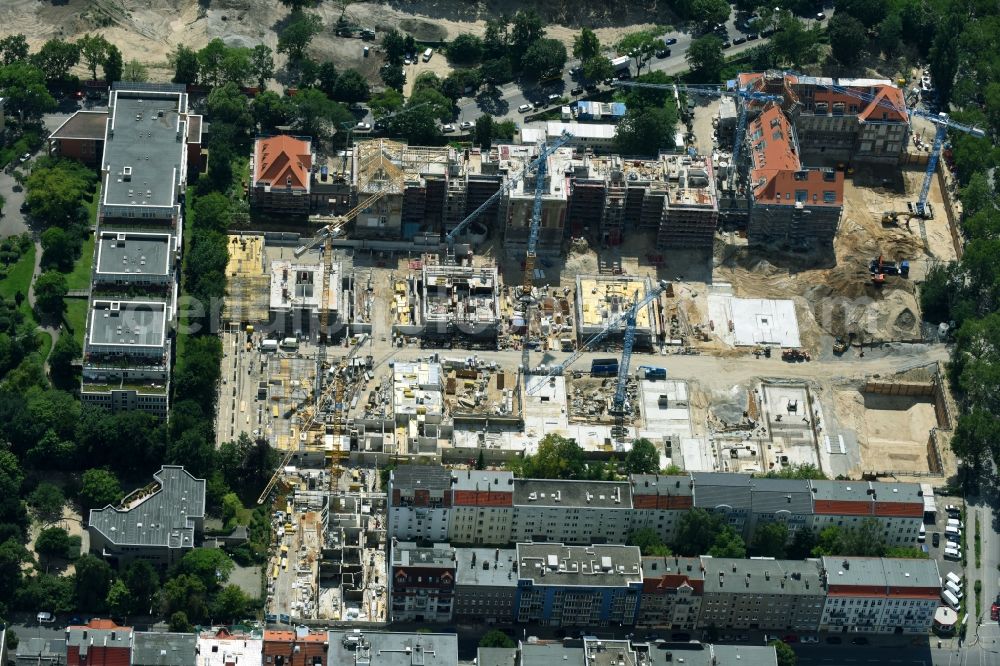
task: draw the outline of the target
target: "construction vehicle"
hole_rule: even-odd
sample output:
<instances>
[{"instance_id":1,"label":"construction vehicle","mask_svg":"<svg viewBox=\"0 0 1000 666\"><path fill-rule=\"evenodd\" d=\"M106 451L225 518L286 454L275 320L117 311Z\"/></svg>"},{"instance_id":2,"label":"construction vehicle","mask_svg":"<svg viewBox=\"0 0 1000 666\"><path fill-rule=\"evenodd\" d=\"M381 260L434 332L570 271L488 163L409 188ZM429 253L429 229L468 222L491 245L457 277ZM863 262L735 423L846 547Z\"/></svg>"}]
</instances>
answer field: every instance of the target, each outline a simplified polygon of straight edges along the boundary
<instances>
[{"instance_id":1,"label":"construction vehicle","mask_svg":"<svg viewBox=\"0 0 1000 666\"><path fill-rule=\"evenodd\" d=\"M898 263L884 260L883 256L881 254L876 258L872 259L869 265L869 272L873 275L888 275L893 276L908 277L909 271L909 261L903 260Z\"/></svg>"},{"instance_id":2,"label":"construction vehicle","mask_svg":"<svg viewBox=\"0 0 1000 666\"><path fill-rule=\"evenodd\" d=\"M665 380L667 376L667 372L665 368L649 366L640 366L638 369L646 380Z\"/></svg>"},{"instance_id":3,"label":"construction vehicle","mask_svg":"<svg viewBox=\"0 0 1000 666\"><path fill-rule=\"evenodd\" d=\"M833 345L833 352L838 355L842 354L847 351L849 345L846 341L841 338L836 338Z\"/></svg>"},{"instance_id":4,"label":"construction vehicle","mask_svg":"<svg viewBox=\"0 0 1000 666\"><path fill-rule=\"evenodd\" d=\"M908 223L910 217L913 213L909 211L884 211L882 214L881 222L883 226L899 226L899 219L901 216L905 216Z\"/></svg>"},{"instance_id":5,"label":"construction vehicle","mask_svg":"<svg viewBox=\"0 0 1000 666\"><path fill-rule=\"evenodd\" d=\"M798 349L786 349L782 351L782 360L788 362L802 362L811 360L809 353Z\"/></svg>"}]
</instances>

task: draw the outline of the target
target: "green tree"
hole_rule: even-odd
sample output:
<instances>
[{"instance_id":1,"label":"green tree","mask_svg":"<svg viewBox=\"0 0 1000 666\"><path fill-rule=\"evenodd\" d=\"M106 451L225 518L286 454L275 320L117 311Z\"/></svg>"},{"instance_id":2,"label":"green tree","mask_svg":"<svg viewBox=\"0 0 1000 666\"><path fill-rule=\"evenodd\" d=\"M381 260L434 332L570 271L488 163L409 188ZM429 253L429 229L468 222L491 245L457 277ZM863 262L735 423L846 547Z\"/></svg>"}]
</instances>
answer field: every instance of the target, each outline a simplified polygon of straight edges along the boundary
<instances>
[{"instance_id":1,"label":"green tree","mask_svg":"<svg viewBox=\"0 0 1000 666\"><path fill-rule=\"evenodd\" d=\"M390 88L401 92L405 81L405 76L400 66L393 64L385 64L380 70L380 76L384 84Z\"/></svg>"},{"instance_id":2,"label":"green tree","mask_svg":"<svg viewBox=\"0 0 1000 666\"><path fill-rule=\"evenodd\" d=\"M44 73L47 82L52 83L65 81L69 75L69 70L79 62L80 56L80 48L78 44L70 43L57 39L50 39L43 45L39 51L31 56L31 62Z\"/></svg>"},{"instance_id":3,"label":"green tree","mask_svg":"<svg viewBox=\"0 0 1000 666\"><path fill-rule=\"evenodd\" d=\"M295 10L279 35L277 49L279 53L286 53L290 59L294 61L301 60L312 39L322 31L322 22L317 15Z\"/></svg>"},{"instance_id":4,"label":"green tree","mask_svg":"<svg viewBox=\"0 0 1000 666\"><path fill-rule=\"evenodd\" d=\"M204 585L205 589L211 591L217 589L220 583L226 581L234 568L233 560L224 552L216 549L199 548L188 551L176 566L173 573L175 577L179 575L187 575L195 577Z\"/></svg>"},{"instance_id":5,"label":"green tree","mask_svg":"<svg viewBox=\"0 0 1000 666\"><path fill-rule=\"evenodd\" d=\"M787 526L784 522L774 521L759 524L755 530L752 538L751 549L754 555L784 559L786 555L786 547L789 537L789 531Z\"/></svg>"},{"instance_id":6,"label":"green tree","mask_svg":"<svg viewBox=\"0 0 1000 666\"><path fill-rule=\"evenodd\" d=\"M496 18L487 19L483 41L484 49L484 54L488 59L509 58L509 52L511 36L510 31L510 19L508 15L504 14Z\"/></svg>"},{"instance_id":7,"label":"green tree","mask_svg":"<svg viewBox=\"0 0 1000 666\"><path fill-rule=\"evenodd\" d=\"M97 67L102 66L105 62L109 45L108 41L101 35L92 35L88 33L77 41L80 53L88 69L90 70L92 79L97 79Z\"/></svg>"},{"instance_id":8,"label":"green tree","mask_svg":"<svg viewBox=\"0 0 1000 666\"><path fill-rule=\"evenodd\" d=\"M663 42L660 38L661 30L647 30L628 34L618 42L617 47L619 52L633 58L637 68L637 73L641 73L642 68L653 56L658 49L663 47Z\"/></svg>"},{"instance_id":9,"label":"green tree","mask_svg":"<svg viewBox=\"0 0 1000 666\"><path fill-rule=\"evenodd\" d=\"M105 602L107 609L114 615L120 616L128 614L132 606L132 601L131 594L127 586L123 580L119 579L113 582L109 588Z\"/></svg>"},{"instance_id":10,"label":"green tree","mask_svg":"<svg viewBox=\"0 0 1000 666\"><path fill-rule=\"evenodd\" d=\"M218 192L212 192L200 196L195 200L193 208L199 229L225 232L233 220L233 212L232 205L228 197Z\"/></svg>"},{"instance_id":11,"label":"green tree","mask_svg":"<svg viewBox=\"0 0 1000 666\"><path fill-rule=\"evenodd\" d=\"M224 587L216 596L213 607L213 617L217 619L222 619L228 622L236 623L245 617L250 601L240 588L236 585L231 584Z\"/></svg>"},{"instance_id":12,"label":"green tree","mask_svg":"<svg viewBox=\"0 0 1000 666\"><path fill-rule=\"evenodd\" d=\"M724 525L717 534L712 545L708 551L709 555L716 558L745 558L747 553L745 543L741 536L730 525Z\"/></svg>"},{"instance_id":13,"label":"green tree","mask_svg":"<svg viewBox=\"0 0 1000 666\"><path fill-rule=\"evenodd\" d=\"M30 560L30 554L15 538L10 538L0 544L0 600L9 600L13 598L15 593L22 584L23 576L22 566Z\"/></svg>"},{"instance_id":14,"label":"green tree","mask_svg":"<svg viewBox=\"0 0 1000 666\"><path fill-rule=\"evenodd\" d=\"M276 127L289 124L293 116L293 112L290 101L286 98L271 91L265 91L258 94L253 101L251 110L255 123L259 130L264 133L274 131Z\"/></svg>"},{"instance_id":15,"label":"green tree","mask_svg":"<svg viewBox=\"0 0 1000 666\"><path fill-rule=\"evenodd\" d=\"M512 64L510 58L506 56L496 58L484 61L479 69L482 79L493 86L510 81L513 77L513 73Z\"/></svg>"},{"instance_id":16,"label":"green tree","mask_svg":"<svg viewBox=\"0 0 1000 666\"><path fill-rule=\"evenodd\" d=\"M132 603L130 610L131 614L150 614L155 598L160 588L160 578L155 568L147 560L135 559L128 564L123 573L123 579L130 592Z\"/></svg>"},{"instance_id":17,"label":"green tree","mask_svg":"<svg viewBox=\"0 0 1000 666\"><path fill-rule=\"evenodd\" d=\"M721 71L725 64L725 60L722 50L722 41L714 35L706 35L692 42L685 56L687 62L691 68L692 80L696 82L717 82L721 76Z\"/></svg>"},{"instance_id":18,"label":"green tree","mask_svg":"<svg viewBox=\"0 0 1000 666\"><path fill-rule=\"evenodd\" d=\"M587 467L584 457L584 452L574 440L564 438L555 434L549 434L542 438L534 455L525 455L523 459L513 466L515 474L523 478L564 479L587 479Z\"/></svg>"},{"instance_id":19,"label":"green tree","mask_svg":"<svg viewBox=\"0 0 1000 666\"><path fill-rule=\"evenodd\" d=\"M531 46L543 38L546 33L543 20L533 8L526 10L519 10L514 16L510 35L511 55L517 64L520 65L520 59L526 55Z\"/></svg>"},{"instance_id":20,"label":"green tree","mask_svg":"<svg viewBox=\"0 0 1000 666\"><path fill-rule=\"evenodd\" d=\"M161 598L162 611L164 615L171 616L171 625L173 625L173 615L181 611L185 616L185 620L189 619L195 622L200 622L206 619L208 610L207 601L208 596L206 586L197 576L182 574L167 580L162 589Z\"/></svg>"},{"instance_id":21,"label":"green tree","mask_svg":"<svg viewBox=\"0 0 1000 666\"><path fill-rule=\"evenodd\" d=\"M177 611L171 614L169 622L169 632L188 633L192 632L194 627L190 622L187 615L184 611Z\"/></svg>"},{"instance_id":22,"label":"green tree","mask_svg":"<svg viewBox=\"0 0 1000 666\"><path fill-rule=\"evenodd\" d=\"M828 478L817 466L807 463L799 465L791 465L767 472L763 477L770 478L796 479L805 480L824 480Z\"/></svg>"},{"instance_id":23,"label":"green tree","mask_svg":"<svg viewBox=\"0 0 1000 666\"><path fill-rule=\"evenodd\" d=\"M79 555L80 543L79 536L75 539L69 535L65 529L58 527L50 527L41 530L35 542L35 552L44 557L49 558L72 559Z\"/></svg>"},{"instance_id":24,"label":"green tree","mask_svg":"<svg viewBox=\"0 0 1000 666\"><path fill-rule=\"evenodd\" d=\"M89 469L82 474L81 487L78 495L85 516L91 509L102 508L119 500L123 495L119 481L113 473L103 469Z\"/></svg>"},{"instance_id":25,"label":"green tree","mask_svg":"<svg viewBox=\"0 0 1000 666\"><path fill-rule=\"evenodd\" d=\"M725 0L692 0L690 7L690 12L689 16L693 21L705 24L712 24L723 23L727 21L731 13L731 5Z\"/></svg>"},{"instance_id":26,"label":"green tree","mask_svg":"<svg viewBox=\"0 0 1000 666\"><path fill-rule=\"evenodd\" d=\"M595 32L589 28L583 27L580 34L574 38L573 49L573 55L582 61L601 55L601 44Z\"/></svg>"},{"instance_id":27,"label":"green tree","mask_svg":"<svg viewBox=\"0 0 1000 666\"><path fill-rule=\"evenodd\" d=\"M818 58L818 47L822 37L822 28L815 26L807 29L803 22L794 16L791 12L786 11L781 13L778 29L771 39L771 45L779 65L788 63L797 68L807 63L815 62Z\"/></svg>"},{"instance_id":28,"label":"green tree","mask_svg":"<svg viewBox=\"0 0 1000 666\"><path fill-rule=\"evenodd\" d=\"M65 276L57 271L49 270L36 277L34 293L36 309L40 314L54 317L61 316L65 308L64 299L68 290Z\"/></svg>"},{"instance_id":29,"label":"green tree","mask_svg":"<svg viewBox=\"0 0 1000 666\"><path fill-rule=\"evenodd\" d=\"M314 88L309 88L298 92L292 100L296 121L296 126L305 133L314 136L325 136L329 131L331 126L336 126L336 121L343 119L350 120L350 114L340 105L331 101L320 91Z\"/></svg>"},{"instance_id":30,"label":"green tree","mask_svg":"<svg viewBox=\"0 0 1000 666\"><path fill-rule=\"evenodd\" d=\"M851 68L861 61L864 55L867 43L867 33L863 24L857 19L846 13L842 13L838 11L830 20L827 28L827 32L834 58L843 65Z\"/></svg>"},{"instance_id":31,"label":"green tree","mask_svg":"<svg viewBox=\"0 0 1000 666\"><path fill-rule=\"evenodd\" d=\"M638 546L643 556L670 556L672 553L669 547L665 545L657 532L650 528L641 528L630 533L627 539L627 545Z\"/></svg>"},{"instance_id":32,"label":"green tree","mask_svg":"<svg viewBox=\"0 0 1000 666\"><path fill-rule=\"evenodd\" d=\"M817 538L817 544L813 550L813 556L846 556L883 557L886 551L886 546L879 522L873 519L866 519L857 527L844 528L836 526L832 526L822 529Z\"/></svg>"},{"instance_id":33,"label":"green tree","mask_svg":"<svg viewBox=\"0 0 1000 666\"><path fill-rule=\"evenodd\" d=\"M251 126L251 117L248 99L242 92L238 84L234 82L228 82L213 89L209 94L206 101L207 110L214 122L223 122L238 128L242 131Z\"/></svg>"},{"instance_id":34,"label":"green tree","mask_svg":"<svg viewBox=\"0 0 1000 666\"><path fill-rule=\"evenodd\" d=\"M0 61L4 65L10 65L19 62L23 62L27 60L29 55L29 47L25 35L19 33L3 37L0 41Z\"/></svg>"},{"instance_id":35,"label":"green tree","mask_svg":"<svg viewBox=\"0 0 1000 666\"><path fill-rule=\"evenodd\" d=\"M368 105L372 112L373 116L377 119L398 111L403 107L404 101L402 94L398 91L390 88L378 93L372 95Z\"/></svg>"},{"instance_id":36,"label":"green tree","mask_svg":"<svg viewBox=\"0 0 1000 666\"><path fill-rule=\"evenodd\" d=\"M64 272L71 271L80 247L80 241L77 235L68 233L61 227L50 227L42 232L40 239L43 250L42 266L52 267Z\"/></svg>"},{"instance_id":37,"label":"green tree","mask_svg":"<svg viewBox=\"0 0 1000 666\"><path fill-rule=\"evenodd\" d=\"M423 145L432 144L438 140L440 136L439 121L450 120L452 113L452 101L433 88L422 88L413 92L406 106L407 112L399 114L389 120L389 128L392 133L404 137L412 145Z\"/></svg>"},{"instance_id":38,"label":"green tree","mask_svg":"<svg viewBox=\"0 0 1000 666\"><path fill-rule=\"evenodd\" d=\"M0 68L0 95L5 99L5 108L17 112L21 122L28 120L40 118L42 114L56 109L56 101L49 92L46 85L44 72L39 68L27 62L16 62Z\"/></svg>"},{"instance_id":39,"label":"green tree","mask_svg":"<svg viewBox=\"0 0 1000 666\"><path fill-rule=\"evenodd\" d=\"M581 65L583 70L584 77L590 81L601 81L609 78L613 76L614 70L609 59L601 54L584 60Z\"/></svg>"},{"instance_id":40,"label":"green tree","mask_svg":"<svg viewBox=\"0 0 1000 666\"><path fill-rule=\"evenodd\" d=\"M315 86L321 90L329 97L333 98L335 94L335 90L339 76L339 74L334 63L328 61L318 64L315 79L316 81ZM303 81L300 85L306 85Z\"/></svg>"},{"instance_id":41,"label":"green tree","mask_svg":"<svg viewBox=\"0 0 1000 666\"><path fill-rule=\"evenodd\" d=\"M677 554L685 556L698 556L708 553L725 523L723 517L696 507L682 515L678 522L672 550Z\"/></svg>"},{"instance_id":42,"label":"green tree","mask_svg":"<svg viewBox=\"0 0 1000 666\"><path fill-rule=\"evenodd\" d=\"M986 468L991 457L995 460L1000 459L997 448L1000 444L1000 420L994 414L974 404L971 410L959 416L950 447L963 463L977 474ZM989 365L989 372L997 373L997 366Z\"/></svg>"},{"instance_id":43,"label":"green tree","mask_svg":"<svg viewBox=\"0 0 1000 666\"><path fill-rule=\"evenodd\" d=\"M394 65L402 65L406 52L405 38L396 28L391 28L384 32L382 38L382 47L385 54L387 63Z\"/></svg>"},{"instance_id":44,"label":"green tree","mask_svg":"<svg viewBox=\"0 0 1000 666\"><path fill-rule=\"evenodd\" d=\"M174 75L172 79L174 83L193 84L197 83L200 71L201 63L197 52L182 44L180 44L172 55L171 59L174 66Z\"/></svg>"},{"instance_id":45,"label":"green tree","mask_svg":"<svg viewBox=\"0 0 1000 666\"><path fill-rule=\"evenodd\" d=\"M511 649L516 647L515 642L505 633L498 629L492 629L483 635L479 642L478 647L483 648L504 648Z\"/></svg>"},{"instance_id":46,"label":"green tree","mask_svg":"<svg viewBox=\"0 0 1000 666\"><path fill-rule=\"evenodd\" d=\"M627 155L656 155L660 150L674 147L674 136L677 120L677 110L672 106L664 108L629 109L616 128L616 145L620 153Z\"/></svg>"},{"instance_id":47,"label":"green tree","mask_svg":"<svg viewBox=\"0 0 1000 666\"><path fill-rule=\"evenodd\" d=\"M226 82L234 83L241 89L253 78L254 72L250 49L242 47L228 49L223 59L221 68L223 76Z\"/></svg>"},{"instance_id":48,"label":"green tree","mask_svg":"<svg viewBox=\"0 0 1000 666\"><path fill-rule=\"evenodd\" d=\"M448 60L456 64L463 65L471 65L479 62L483 54L483 40L477 36L465 33L459 35L448 45L447 52L447 56Z\"/></svg>"},{"instance_id":49,"label":"green tree","mask_svg":"<svg viewBox=\"0 0 1000 666\"><path fill-rule=\"evenodd\" d=\"M797 656L790 646L784 642L776 639L771 641L769 645L775 648L777 660L777 666L796 666L797 662Z\"/></svg>"},{"instance_id":50,"label":"green tree","mask_svg":"<svg viewBox=\"0 0 1000 666\"><path fill-rule=\"evenodd\" d=\"M473 92L481 86L482 82L482 77L480 71L475 69L461 69L454 71L447 76L442 83L441 88L441 92L446 96L453 100L457 100L468 92Z\"/></svg>"},{"instance_id":51,"label":"green tree","mask_svg":"<svg viewBox=\"0 0 1000 666\"><path fill-rule=\"evenodd\" d=\"M104 77L105 81L109 84L122 80L123 70L123 58L121 52L118 47L113 44L109 44L103 67Z\"/></svg>"},{"instance_id":52,"label":"green tree","mask_svg":"<svg viewBox=\"0 0 1000 666\"><path fill-rule=\"evenodd\" d=\"M112 579L112 570L106 561L86 553L76 560L74 578L77 607L91 609L98 612L104 609Z\"/></svg>"},{"instance_id":53,"label":"green tree","mask_svg":"<svg viewBox=\"0 0 1000 666\"><path fill-rule=\"evenodd\" d=\"M305 8L313 7L317 4L319 0L281 0L282 4L291 8L293 12L299 11Z\"/></svg>"},{"instance_id":54,"label":"green tree","mask_svg":"<svg viewBox=\"0 0 1000 666\"><path fill-rule=\"evenodd\" d=\"M198 51L199 73L200 80L205 84L214 87L224 82L223 64L229 49L221 38L214 38L207 45Z\"/></svg>"},{"instance_id":55,"label":"green tree","mask_svg":"<svg viewBox=\"0 0 1000 666\"><path fill-rule=\"evenodd\" d=\"M257 82L257 86L261 91L265 90L267 81L273 76L275 68L272 49L263 43L254 47L251 52L251 75Z\"/></svg>"},{"instance_id":56,"label":"green tree","mask_svg":"<svg viewBox=\"0 0 1000 666\"><path fill-rule=\"evenodd\" d=\"M538 39L530 45L523 55L522 62L522 67L525 74L532 77L541 78L555 72L561 71L565 64L567 57L565 46L560 41L553 39Z\"/></svg>"},{"instance_id":57,"label":"green tree","mask_svg":"<svg viewBox=\"0 0 1000 666\"><path fill-rule=\"evenodd\" d=\"M41 482L31 493L28 497L28 504L41 521L50 521L62 517L63 508L65 504L65 497L60 487L48 482Z\"/></svg>"},{"instance_id":58,"label":"green tree","mask_svg":"<svg viewBox=\"0 0 1000 666\"><path fill-rule=\"evenodd\" d=\"M492 116L488 114L484 114L475 120L474 138L474 142L484 150L490 150L494 136L494 130L495 122Z\"/></svg>"},{"instance_id":59,"label":"green tree","mask_svg":"<svg viewBox=\"0 0 1000 666\"><path fill-rule=\"evenodd\" d=\"M334 100L350 104L366 101L370 96L370 88L365 78L357 71L353 69L347 69L337 79L332 96Z\"/></svg>"},{"instance_id":60,"label":"green tree","mask_svg":"<svg viewBox=\"0 0 1000 666\"><path fill-rule=\"evenodd\" d=\"M652 442L645 438L639 438L634 441L630 450L626 455L624 462L625 471L629 474L651 474L657 472L660 468L660 457L658 449Z\"/></svg>"},{"instance_id":61,"label":"green tree","mask_svg":"<svg viewBox=\"0 0 1000 666\"><path fill-rule=\"evenodd\" d=\"M122 76L124 80L132 82L144 82L148 81L148 68L134 57L125 64Z\"/></svg>"},{"instance_id":62,"label":"green tree","mask_svg":"<svg viewBox=\"0 0 1000 666\"><path fill-rule=\"evenodd\" d=\"M805 559L813 556L813 551L817 544L817 535L812 529L804 528L796 530L791 543L786 549L786 557L790 559Z\"/></svg>"},{"instance_id":63,"label":"green tree","mask_svg":"<svg viewBox=\"0 0 1000 666\"><path fill-rule=\"evenodd\" d=\"M25 183L27 192L25 200L33 217L45 226L57 226L68 228L79 223L84 215L83 201L90 197L96 182L96 174L75 160L40 158Z\"/></svg>"}]
</instances>

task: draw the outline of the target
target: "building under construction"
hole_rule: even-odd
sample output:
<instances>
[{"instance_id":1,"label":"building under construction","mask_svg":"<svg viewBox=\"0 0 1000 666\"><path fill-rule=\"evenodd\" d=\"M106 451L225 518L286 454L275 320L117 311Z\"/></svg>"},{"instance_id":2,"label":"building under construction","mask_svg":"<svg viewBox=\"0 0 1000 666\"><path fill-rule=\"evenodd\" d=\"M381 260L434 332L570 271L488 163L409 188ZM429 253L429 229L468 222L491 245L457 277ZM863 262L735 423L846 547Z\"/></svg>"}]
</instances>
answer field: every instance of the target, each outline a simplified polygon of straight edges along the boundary
<instances>
[{"instance_id":1,"label":"building under construction","mask_svg":"<svg viewBox=\"0 0 1000 666\"><path fill-rule=\"evenodd\" d=\"M597 156L589 154L574 162L569 205L570 234L579 237L596 230L601 243L615 245L620 244L625 234L634 231L651 231L656 233L656 249L669 249L675 247L711 247L718 218L718 203L710 158L696 155L680 155L663 153L656 159L625 159L619 156Z\"/></svg>"},{"instance_id":2,"label":"building under construction","mask_svg":"<svg viewBox=\"0 0 1000 666\"><path fill-rule=\"evenodd\" d=\"M228 260L225 273L226 281L223 320L235 324L251 324L268 321L270 276L265 267L265 240L262 235L229 235L228 246Z\"/></svg>"},{"instance_id":3,"label":"building under construction","mask_svg":"<svg viewBox=\"0 0 1000 666\"><path fill-rule=\"evenodd\" d=\"M600 276L576 276L576 304L577 332L581 343L606 328L611 320L623 314L635 300L644 298L654 287L652 280L648 277L620 276ZM653 301L637 312L635 347L651 347L659 329L656 308L657 302ZM609 336L608 341L614 340L616 336Z\"/></svg>"},{"instance_id":4,"label":"building under construction","mask_svg":"<svg viewBox=\"0 0 1000 666\"><path fill-rule=\"evenodd\" d=\"M559 253L564 237L570 185L570 175L573 169L573 149L563 146L548 156L542 190L539 229L536 250L539 255ZM508 256L522 256L527 248L534 208L537 183L537 172L533 172L518 181L509 191L504 209L504 249ZM537 145L500 145L495 148L493 155L498 162L500 171L508 178L524 170L539 154Z\"/></svg>"},{"instance_id":5,"label":"building under construction","mask_svg":"<svg viewBox=\"0 0 1000 666\"><path fill-rule=\"evenodd\" d=\"M336 336L350 320L350 290L345 288L345 281L340 262L298 263L287 260L271 261L269 303L269 323L272 331L288 335L318 333L328 338ZM324 309L326 313L326 331L320 331L318 325Z\"/></svg>"}]
</instances>

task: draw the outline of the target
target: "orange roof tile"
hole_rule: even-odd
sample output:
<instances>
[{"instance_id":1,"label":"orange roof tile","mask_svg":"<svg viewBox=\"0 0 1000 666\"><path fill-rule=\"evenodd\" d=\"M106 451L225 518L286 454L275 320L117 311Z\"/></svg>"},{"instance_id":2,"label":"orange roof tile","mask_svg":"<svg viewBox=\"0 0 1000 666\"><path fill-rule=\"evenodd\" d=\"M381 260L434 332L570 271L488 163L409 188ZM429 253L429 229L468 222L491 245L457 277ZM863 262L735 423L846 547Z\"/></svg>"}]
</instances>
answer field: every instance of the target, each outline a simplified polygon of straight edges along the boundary
<instances>
[{"instance_id":1,"label":"orange roof tile","mask_svg":"<svg viewBox=\"0 0 1000 666\"><path fill-rule=\"evenodd\" d=\"M284 135L262 139L258 139L255 154L255 183L268 184L274 187L285 187L289 185L295 189L308 189L309 173L312 166L312 159L309 142Z\"/></svg>"}]
</instances>

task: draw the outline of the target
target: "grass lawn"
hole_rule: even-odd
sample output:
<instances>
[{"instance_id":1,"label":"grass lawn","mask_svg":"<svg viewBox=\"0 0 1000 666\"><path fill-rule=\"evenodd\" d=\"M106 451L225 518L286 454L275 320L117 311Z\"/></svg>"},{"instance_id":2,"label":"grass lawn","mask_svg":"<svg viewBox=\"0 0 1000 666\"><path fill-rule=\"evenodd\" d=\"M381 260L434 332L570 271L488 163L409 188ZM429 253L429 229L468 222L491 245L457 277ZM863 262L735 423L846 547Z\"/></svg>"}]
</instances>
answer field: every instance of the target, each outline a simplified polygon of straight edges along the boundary
<instances>
[{"instance_id":1,"label":"grass lawn","mask_svg":"<svg viewBox=\"0 0 1000 666\"><path fill-rule=\"evenodd\" d=\"M36 353L38 353L43 360L47 359L52 347L52 339L48 334L42 331L38 331L36 335L39 342L39 348Z\"/></svg>"},{"instance_id":2,"label":"grass lawn","mask_svg":"<svg viewBox=\"0 0 1000 666\"><path fill-rule=\"evenodd\" d=\"M72 271L66 274L67 285L68 289L72 290L87 289L91 282L91 272L94 256L94 237L92 234L82 243L81 256L77 260Z\"/></svg>"},{"instance_id":3,"label":"grass lawn","mask_svg":"<svg viewBox=\"0 0 1000 666\"><path fill-rule=\"evenodd\" d=\"M20 291L25 297L20 309L28 318L34 318L27 297L34 269L35 253L35 248L33 244L30 249L18 259L15 263L8 267L6 277L0 281L0 296L13 300L16 293Z\"/></svg>"},{"instance_id":4,"label":"grass lawn","mask_svg":"<svg viewBox=\"0 0 1000 666\"><path fill-rule=\"evenodd\" d=\"M94 194L89 201L83 202L88 212L87 220L89 225L96 225L97 210L98 204L101 194L101 187L99 182Z\"/></svg>"},{"instance_id":5,"label":"grass lawn","mask_svg":"<svg viewBox=\"0 0 1000 666\"><path fill-rule=\"evenodd\" d=\"M66 307L65 318L66 326L72 329L72 334L82 349L84 340L88 303L87 299L73 299L65 299ZM67 334L65 330L63 334Z\"/></svg>"}]
</instances>

